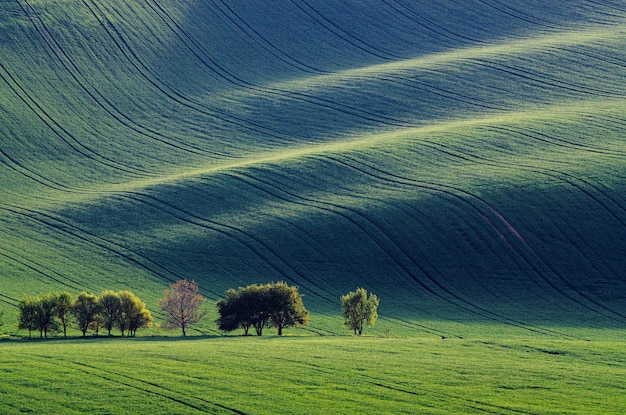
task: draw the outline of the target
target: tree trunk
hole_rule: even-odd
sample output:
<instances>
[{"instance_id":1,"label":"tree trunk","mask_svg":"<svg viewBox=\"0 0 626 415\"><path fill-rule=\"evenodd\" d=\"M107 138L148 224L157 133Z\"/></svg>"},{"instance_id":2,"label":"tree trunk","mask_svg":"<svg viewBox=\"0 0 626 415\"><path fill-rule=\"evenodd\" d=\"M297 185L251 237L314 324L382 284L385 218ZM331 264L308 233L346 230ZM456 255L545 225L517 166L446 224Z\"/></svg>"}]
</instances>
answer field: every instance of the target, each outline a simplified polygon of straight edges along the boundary
<instances>
[{"instance_id":1,"label":"tree trunk","mask_svg":"<svg viewBox=\"0 0 626 415\"><path fill-rule=\"evenodd\" d=\"M282 325L280 325L276 328L278 328L278 336L282 336L282 329L283 329Z\"/></svg>"},{"instance_id":2,"label":"tree trunk","mask_svg":"<svg viewBox=\"0 0 626 415\"><path fill-rule=\"evenodd\" d=\"M186 337L186 333L185 326L184 323L182 326L181 324L182 332L182 336L185 337Z\"/></svg>"}]
</instances>

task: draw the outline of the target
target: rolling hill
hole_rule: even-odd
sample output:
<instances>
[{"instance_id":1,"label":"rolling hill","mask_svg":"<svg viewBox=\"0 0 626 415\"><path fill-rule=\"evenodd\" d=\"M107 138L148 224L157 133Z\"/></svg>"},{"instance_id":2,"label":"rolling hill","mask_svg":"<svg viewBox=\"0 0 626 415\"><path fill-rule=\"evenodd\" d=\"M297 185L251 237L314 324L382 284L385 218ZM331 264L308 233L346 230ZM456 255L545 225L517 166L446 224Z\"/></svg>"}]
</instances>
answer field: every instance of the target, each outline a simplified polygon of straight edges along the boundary
<instances>
[{"instance_id":1,"label":"rolling hill","mask_svg":"<svg viewBox=\"0 0 626 415\"><path fill-rule=\"evenodd\" d=\"M613 0L535 1L466 0L296 1L146 0L128 1L0 0L0 305L13 325L14 308L22 295L59 290L100 292L104 288L133 290L153 309L167 284L182 278L197 280L206 296L214 302L229 288L251 283L282 280L298 285L313 316L309 330L321 334L342 332L338 296L361 285L381 297L379 330L440 336L472 334L476 323L497 324L506 329L558 335L561 327L624 327L626 318L626 4ZM202 331L216 331L208 321Z\"/></svg>"}]
</instances>

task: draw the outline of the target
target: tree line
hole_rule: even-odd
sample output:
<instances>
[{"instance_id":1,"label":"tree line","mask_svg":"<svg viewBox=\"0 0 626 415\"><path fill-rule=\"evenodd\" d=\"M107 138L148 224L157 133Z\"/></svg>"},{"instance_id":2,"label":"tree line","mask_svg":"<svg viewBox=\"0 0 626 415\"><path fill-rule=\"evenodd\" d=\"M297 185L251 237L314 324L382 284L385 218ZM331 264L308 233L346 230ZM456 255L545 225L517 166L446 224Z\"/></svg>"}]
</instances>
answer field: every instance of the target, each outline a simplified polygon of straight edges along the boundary
<instances>
[{"instance_id":1,"label":"tree line","mask_svg":"<svg viewBox=\"0 0 626 415\"><path fill-rule=\"evenodd\" d=\"M119 329L123 335L135 336L138 329L151 327L153 317L143 302L128 290L115 292L106 289L98 296L83 291L75 298L68 292L55 292L32 297L25 296L19 303L18 327L29 331L29 338L36 329L42 338L61 332L66 336L68 327L72 324L86 336L87 331L92 330L96 336L104 329L110 337L112 329ZM261 285L257 284L227 290L225 297L216 302L218 317L215 322L220 330L228 333L242 328L245 336L252 327L260 337L266 327L276 328L279 336L283 335L283 329L290 327L303 327L308 325L310 316L296 287L282 282ZM196 281L181 280L170 285L158 303L165 320L164 329L181 329L183 337L187 335L188 328L201 320L207 312L203 305L207 299L202 296ZM354 331L354 335L361 335L365 324L372 326L377 318L378 298L361 287L340 297L345 326Z\"/></svg>"},{"instance_id":2,"label":"tree line","mask_svg":"<svg viewBox=\"0 0 626 415\"><path fill-rule=\"evenodd\" d=\"M42 338L61 331L67 337L67 330L73 321L85 337L88 330L93 330L97 336L101 330L106 330L110 337L112 329L116 328L121 331L123 337L126 332L130 336L135 336L138 329L151 327L152 317L150 312L142 301L131 292L127 290L116 292L109 290L105 290L98 296L82 291L75 300L69 292L54 292L33 297L26 296L18 303L18 329L28 329L30 338L33 331L37 330Z\"/></svg>"}]
</instances>

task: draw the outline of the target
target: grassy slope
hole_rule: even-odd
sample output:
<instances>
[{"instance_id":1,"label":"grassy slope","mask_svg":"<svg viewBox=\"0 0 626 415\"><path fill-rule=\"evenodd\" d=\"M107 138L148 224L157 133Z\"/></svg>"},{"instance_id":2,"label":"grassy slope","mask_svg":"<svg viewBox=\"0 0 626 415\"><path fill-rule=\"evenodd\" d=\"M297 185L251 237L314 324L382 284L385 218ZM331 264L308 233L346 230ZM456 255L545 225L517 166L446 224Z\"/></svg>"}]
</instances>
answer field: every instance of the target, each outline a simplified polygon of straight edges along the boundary
<instances>
[{"instance_id":1,"label":"grassy slope","mask_svg":"<svg viewBox=\"0 0 626 415\"><path fill-rule=\"evenodd\" d=\"M132 340L106 339L64 342L61 348L56 342L0 343L0 351L7 354L2 366L4 382L0 383L0 396L8 394L9 399L0 399L0 411L5 414L29 412L50 414L219 413L259 414L292 413L323 414L367 413L430 414L520 414L622 414L626 408L623 392L623 378L626 367L622 343L551 340L529 336L524 339L469 340L352 338L348 337L255 338L202 338L159 340L140 338Z\"/></svg>"},{"instance_id":2,"label":"grassy slope","mask_svg":"<svg viewBox=\"0 0 626 415\"><path fill-rule=\"evenodd\" d=\"M626 9L615 1L540 2L453 1L422 2L284 2L268 8L263 2L179 1L91 2L17 0L0 2L0 193L0 302L8 313L24 293L132 288L154 309L163 287L179 278L197 279L208 297L215 300L227 287L280 279L299 285L313 313L312 331L338 332L340 321L321 315L337 313L337 295L361 285L379 294L385 328L442 335L471 333L473 320L501 323L515 330L543 331L561 325L624 326L626 215L625 182Z\"/></svg>"}]
</instances>

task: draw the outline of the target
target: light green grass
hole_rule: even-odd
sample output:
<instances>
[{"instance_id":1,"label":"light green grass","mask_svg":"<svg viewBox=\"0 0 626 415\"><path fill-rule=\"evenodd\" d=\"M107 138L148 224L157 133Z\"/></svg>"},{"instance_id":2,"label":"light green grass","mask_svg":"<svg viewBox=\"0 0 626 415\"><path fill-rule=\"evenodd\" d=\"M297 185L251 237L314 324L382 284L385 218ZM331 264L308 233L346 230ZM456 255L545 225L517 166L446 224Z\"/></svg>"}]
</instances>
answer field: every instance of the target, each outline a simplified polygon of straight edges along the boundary
<instances>
[{"instance_id":1,"label":"light green grass","mask_svg":"<svg viewBox=\"0 0 626 415\"><path fill-rule=\"evenodd\" d=\"M456 339L319 337L257 338L123 339L99 339L79 341L0 342L0 360L3 380L0 384L0 410L7 414L24 412L54 414L88 413L101 414L243 413L248 414L301 413L315 414L370 413L411 413L438 414L494 412L500 414L530 413L553 414L622 414L626 409L623 387L626 364L623 354L624 338L622 333L612 340L599 341L547 340L535 337L460 340Z\"/></svg>"}]
</instances>

